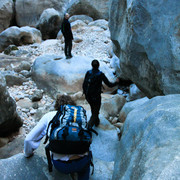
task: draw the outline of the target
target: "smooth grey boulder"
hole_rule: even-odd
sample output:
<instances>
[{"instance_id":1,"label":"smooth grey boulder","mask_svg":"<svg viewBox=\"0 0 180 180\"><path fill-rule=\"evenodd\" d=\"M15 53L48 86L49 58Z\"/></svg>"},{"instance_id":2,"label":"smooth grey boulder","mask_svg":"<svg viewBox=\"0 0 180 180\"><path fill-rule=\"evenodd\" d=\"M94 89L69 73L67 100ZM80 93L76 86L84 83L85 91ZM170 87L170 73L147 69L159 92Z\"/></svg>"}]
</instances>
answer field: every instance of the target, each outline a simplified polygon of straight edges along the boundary
<instances>
[{"instance_id":1,"label":"smooth grey boulder","mask_svg":"<svg viewBox=\"0 0 180 180\"><path fill-rule=\"evenodd\" d=\"M14 5L13 0L3 0L2 2L1 0L0 7L0 32L4 31L4 30L10 26L12 18L13 18L14 14Z\"/></svg>"},{"instance_id":2,"label":"smooth grey boulder","mask_svg":"<svg viewBox=\"0 0 180 180\"><path fill-rule=\"evenodd\" d=\"M32 102L40 101L41 100L43 96L43 92L41 90L38 90L34 91L34 92L31 98Z\"/></svg>"},{"instance_id":3,"label":"smooth grey boulder","mask_svg":"<svg viewBox=\"0 0 180 180\"><path fill-rule=\"evenodd\" d=\"M6 81L1 72L0 75L0 115L1 113L0 120L0 136L6 136L14 132L19 130L19 129L22 125L22 121L17 112L16 111L16 104L15 102L9 94L6 87Z\"/></svg>"},{"instance_id":4,"label":"smooth grey boulder","mask_svg":"<svg viewBox=\"0 0 180 180\"><path fill-rule=\"evenodd\" d=\"M59 12L57 11L53 8L49 8L45 10L44 10L40 17L39 21L37 25L37 30L38 28L41 32L43 41L44 40L49 39L54 39L56 38L61 26L62 18L60 16Z\"/></svg>"},{"instance_id":5,"label":"smooth grey boulder","mask_svg":"<svg viewBox=\"0 0 180 180\"><path fill-rule=\"evenodd\" d=\"M11 54L12 51L14 51L18 50L18 47L14 45L10 45L4 50L4 54L8 55Z\"/></svg>"},{"instance_id":6,"label":"smooth grey boulder","mask_svg":"<svg viewBox=\"0 0 180 180\"><path fill-rule=\"evenodd\" d=\"M111 33L111 38L114 44L114 52L120 60L120 67L124 74L136 84L141 91L145 93L145 95L151 98L158 95L175 94L180 92L179 70L180 66L180 55L178 47L180 46L179 34L180 16L180 0L161 0L163 1L151 0L148 1L144 0L140 1L136 0L131 1L123 0L115 0L111 1L109 25Z\"/></svg>"},{"instance_id":7,"label":"smooth grey boulder","mask_svg":"<svg viewBox=\"0 0 180 180\"><path fill-rule=\"evenodd\" d=\"M31 67L31 64L30 63L26 61L22 61L19 65L14 68L15 73L16 72L21 72L19 71L25 70L30 71Z\"/></svg>"},{"instance_id":8,"label":"smooth grey boulder","mask_svg":"<svg viewBox=\"0 0 180 180\"><path fill-rule=\"evenodd\" d=\"M18 85L22 85L24 81L25 82L28 81L23 75L15 73L14 71L5 71L1 74L3 74L6 80L6 85L9 86Z\"/></svg>"},{"instance_id":9,"label":"smooth grey boulder","mask_svg":"<svg viewBox=\"0 0 180 180\"><path fill-rule=\"evenodd\" d=\"M27 179L42 180L48 180L52 179L57 180L63 180L68 179L66 180L71 180L70 176L69 175L65 175L60 173L54 169L52 173L49 173L47 164L46 159L41 156L38 154L34 155L34 157L29 158L25 158L23 154L21 153L16 155L15 155L7 159L1 159L0 162L0 166L2 170L0 172L0 179L3 180L14 180L14 178L18 179L19 180ZM43 150L42 153L44 152Z\"/></svg>"},{"instance_id":10,"label":"smooth grey boulder","mask_svg":"<svg viewBox=\"0 0 180 180\"><path fill-rule=\"evenodd\" d=\"M23 45L36 43L40 43L42 40L41 36L41 32L38 30L34 28L26 26L24 27L18 28L20 27L13 26L0 33L0 40L1 38L0 45L0 52L1 52L10 45L14 45L13 44L17 46Z\"/></svg>"},{"instance_id":11,"label":"smooth grey boulder","mask_svg":"<svg viewBox=\"0 0 180 180\"><path fill-rule=\"evenodd\" d=\"M69 18L69 22L71 23L77 20L81 20L87 24L93 21L93 18L90 17L86 15L74 15Z\"/></svg>"},{"instance_id":12,"label":"smooth grey boulder","mask_svg":"<svg viewBox=\"0 0 180 180\"><path fill-rule=\"evenodd\" d=\"M107 21L104 19L100 19L96 20L92 22L89 23L88 26L97 26L105 30L109 29L108 28L108 21Z\"/></svg>"},{"instance_id":13,"label":"smooth grey boulder","mask_svg":"<svg viewBox=\"0 0 180 180\"><path fill-rule=\"evenodd\" d=\"M124 96L117 94L115 95L113 95L112 98L105 100L102 102L101 111L102 114L103 112L104 117L108 118L109 116L113 116L113 117L117 116L122 108L126 102L126 98L125 100Z\"/></svg>"},{"instance_id":14,"label":"smooth grey boulder","mask_svg":"<svg viewBox=\"0 0 180 180\"><path fill-rule=\"evenodd\" d=\"M145 98L138 99L130 102L126 102L122 108L119 114L119 117L118 118L121 123L125 123L123 122L125 121L128 114L134 109L143 104L149 100L147 97L143 97Z\"/></svg>"},{"instance_id":15,"label":"smooth grey boulder","mask_svg":"<svg viewBox=\"0 0 180 180\"><path fill-rule=\"evenodd\" d=\"M62 19L65 11L70 0L60 0L62 1L56 0L35 0L37 1L31 0L16 0L15 8L16 10L16 19L18 26L29 26L36 27L36 26L43 11L49 8L53 8L59 12Z\"/></svg>"},{"instance_id":16,"label":"smooth grey boulder","mask_svg":"<svg viewBox=\"0 0 180 180\"><path fill-rule=\"evenodd\" d=\"M158 96L151 99L143 104L144 105L139 106L129 113L124 124L122 136L120 142L118 143L117 150L114 172L112 180L120 179L122 180L131 179L140 179L144 180L151 179L161 179L165 180L174 179L178 179L180 176L180 103L180 94L176 94L176 95Z\"/></svg>"},{"instance_id":17,"label":"smooth grey boulder","mask_svg":"<svg viewBox=\"0 0 180 180\"><path fill-rule=\"evenodd\" d=\"M36 58L32 67L32 78L36 83L40 90L41 88L55 98L58 93L74 93L78 92L82 90L82 85L85 75L86 72L92 68L91 63L92 59L88 57L80 56L75 56L70 59L65 59L65 57L61 56L47 54ZM109 68L107 64L101 61L100 62L100 70L102 70L106 75L109 79L110 81L114 82L115 80L112 69ZM109 89L105 87L106 91ZM78 66L76 65L79 64Z\"/></svg>"},{"instance_id":18,"label":"smooth grey boulder","mask_svg":"<svg viewBox=\"0 0 180 180\"><path fill-rule=\"evenodd\" d=\"M18 66L24 61L29 61L29 59L27 58L17 57L6 55L2 53L0 55L0 66L1 68L5 68L7 70L14 70L15 65L16 66Z\"/></svg>"},{"instance_id":19,"label":"smooth grey boulder","mask_svg":"<svg viewBox=\"0 0 180 180\"><path fill-rule=\"evenodd\" d=\"M87 25L83 20L75 20L77 21L73 21L71 24L72 31L73 30L84 26L88 26Z\"/></svg>"},{"instance_id":20,"label":"smooth grey boulder","mask_svg":"<svg viewBox=\"0 0 180 180\"><path fill-rule=\"evenodd\" d=\"M99 19L104 19L108 20L109 16L109 0L103 0L99 1L95 0L74 0L68 5L67 10L68 13L75 15L86 15L92 17L94 20Z\"/></svg>"},{"instance_id":21,"label":"smooth grey boulder","mask_svg":"<svg viewBox=\"0 0 180 180\"><path fill-rule=\"evenodd\" d=\"M145 97L145 95L135 84L131 84L129 87L129 97L127 98L129 102L130 101L131 101Z\"/></svg>"}]
</instances>

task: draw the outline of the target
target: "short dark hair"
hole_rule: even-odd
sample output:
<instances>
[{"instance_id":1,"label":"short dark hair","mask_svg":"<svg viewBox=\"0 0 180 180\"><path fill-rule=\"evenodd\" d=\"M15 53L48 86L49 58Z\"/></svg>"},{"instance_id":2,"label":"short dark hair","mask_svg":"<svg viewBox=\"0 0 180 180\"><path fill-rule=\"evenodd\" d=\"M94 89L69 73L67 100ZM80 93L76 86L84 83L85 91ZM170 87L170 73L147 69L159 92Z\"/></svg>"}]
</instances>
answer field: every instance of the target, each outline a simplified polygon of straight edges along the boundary
<instances>
[{"instance_id":1,"label":"short dark hair","mask_svg":"<svg viewBox=\"0 0 180 180\"><path fill-rule=\"evenodd\" d=\"M54 107L57 111L59 109L61 105L68 105L66 104L72 105L76 105L75 101L73 100L72 99L69 95L60 95L58 94L56 98L56 101Z\"/></svg>"},{"instance_id":2,"label":"short dark hair","mask_svg":"<svg viewBox=\"0 0 180 180\"><path fill-rule=\"evenodd\" d=\"M99 65L99 61L95 59L94 59L91 64L93 68L94 69L98 69L100 64Z\"/></svg>"}]
</instances>

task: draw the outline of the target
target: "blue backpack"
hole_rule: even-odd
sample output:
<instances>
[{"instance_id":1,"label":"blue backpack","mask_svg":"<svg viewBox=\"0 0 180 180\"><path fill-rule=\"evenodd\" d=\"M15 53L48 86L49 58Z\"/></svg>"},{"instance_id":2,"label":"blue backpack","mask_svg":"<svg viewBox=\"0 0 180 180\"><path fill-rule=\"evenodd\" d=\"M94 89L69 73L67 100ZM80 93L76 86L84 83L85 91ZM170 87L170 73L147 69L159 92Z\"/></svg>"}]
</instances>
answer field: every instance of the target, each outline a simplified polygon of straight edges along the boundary
<instances>
[{"instance_id":1,"label":"blue backpack","mask_svg":"<svg viewBox=\"0 0 180 180\"><path fill-rule=\"evenodd\" d=\"M49 166L49 171L52 171L52 168L50 155L49 151L51 151L55 153L64 154L82 154L88 151L89 151L90 144L92 143L92 132L96 133L97 134L98 133L91 129L87 129L87 122L86 111L82 106L64 105L60 107L60 108L54 117L49 123L47 130L46 138L44 143L45 145L47 141L49 138L49 144L45 147Z\"/></svg>"}]
</instances>

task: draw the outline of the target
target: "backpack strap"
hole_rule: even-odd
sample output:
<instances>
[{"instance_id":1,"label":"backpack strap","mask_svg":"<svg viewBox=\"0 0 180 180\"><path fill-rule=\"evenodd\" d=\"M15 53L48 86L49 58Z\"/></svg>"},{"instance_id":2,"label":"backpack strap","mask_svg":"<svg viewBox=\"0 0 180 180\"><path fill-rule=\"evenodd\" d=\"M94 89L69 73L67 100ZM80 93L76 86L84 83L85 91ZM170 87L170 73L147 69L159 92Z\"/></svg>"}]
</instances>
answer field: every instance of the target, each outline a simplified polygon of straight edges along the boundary
<instances>
[{"instance_id":1,"label":"backpack strap","mask_svg":"<svg viewBox=\"0 0 180 180\"><path fill-rule=\"evenodd\" d=\"M46 144L48 140L49 136L48 138L48 133L50 125L54 122L55 122L57 118L58 120L62 113L62 105L59 110L58 110L56 114L53 118L49 123L47 129L46 136L45 140L43 144ZM54 127L52 127L51 131L52 131Z\"/></svg>"},{"instance_id":2,"label":"backpack strap","mask_svg":"<svg viewBox=\"0 0 180 180\"><path fill-rule=\"evenodd\" d=\"M52 167L53 167L50 154L49 145L49 144L45 147L46 157L47 155L48 166L49 172L52 172Z\"/></svg>"},{"instance_id":3,"label":"backpack strap","mask_svg":"<svg viewBox=\"0 0 180 180\"><path fill-rule=\"evenodd\" d=\"M90 164L92 167L92 171L91 175L95 174L94 173L94 167L93 160L93 156L91 151L89 151L91 157Z\"/></svg>"}]
</instances>

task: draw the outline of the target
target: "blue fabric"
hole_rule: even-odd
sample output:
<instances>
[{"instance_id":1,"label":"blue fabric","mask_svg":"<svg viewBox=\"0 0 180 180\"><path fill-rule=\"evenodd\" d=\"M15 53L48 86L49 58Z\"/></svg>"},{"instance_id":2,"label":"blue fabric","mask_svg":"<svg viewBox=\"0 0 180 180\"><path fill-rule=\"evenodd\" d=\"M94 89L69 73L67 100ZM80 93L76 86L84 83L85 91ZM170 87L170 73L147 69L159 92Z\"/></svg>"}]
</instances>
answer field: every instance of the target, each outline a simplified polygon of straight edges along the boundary
<instances>
[{"instance_id":1,"label":"blue fabric","mask_svg":"<svg viewBox=\"0 0 180 180\"><path fill-rule=\"evenodd\" d=\"M53 162L54 167L59 171L65 174L74 173L75 171L78 175L78 180L89 180L90 167L91 157L92 159L92 154L93 153L89 152L89 155L85 156L82 158L77 160L73 160L70 162L66 162L59 160L52 160Z\"/></svg>"}]
</instances>

